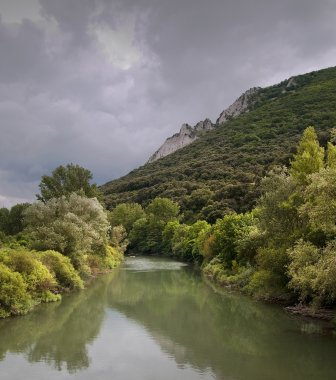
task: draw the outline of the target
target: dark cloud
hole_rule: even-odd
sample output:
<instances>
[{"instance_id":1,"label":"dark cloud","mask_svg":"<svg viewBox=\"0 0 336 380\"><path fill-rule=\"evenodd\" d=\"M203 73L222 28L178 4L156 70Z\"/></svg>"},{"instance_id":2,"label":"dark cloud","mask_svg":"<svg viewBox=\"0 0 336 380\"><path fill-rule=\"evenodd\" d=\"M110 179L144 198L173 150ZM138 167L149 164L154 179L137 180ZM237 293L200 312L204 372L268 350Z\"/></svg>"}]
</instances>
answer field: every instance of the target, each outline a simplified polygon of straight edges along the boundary
<instances>
[{"instance_id":1,"label":"dark cloud","mask_svg":"<svg viewBox=\"0 0 336 380\"><path fill-rule=\"evenodd\" d=\"M74 162L93 170L97 182L101 183L121 175L144 162L155 149L184 122L194 123L208 116L215 120L221 111L250 86L272 84L292 75L333 65L335 61L336 5L335 0L285 0L281 1L259 0L160 0L0 0L0 124L1 128L0 151L0 206L26 199L33 199L40 176L61 164Z\"/></svg>"}]
</instances>

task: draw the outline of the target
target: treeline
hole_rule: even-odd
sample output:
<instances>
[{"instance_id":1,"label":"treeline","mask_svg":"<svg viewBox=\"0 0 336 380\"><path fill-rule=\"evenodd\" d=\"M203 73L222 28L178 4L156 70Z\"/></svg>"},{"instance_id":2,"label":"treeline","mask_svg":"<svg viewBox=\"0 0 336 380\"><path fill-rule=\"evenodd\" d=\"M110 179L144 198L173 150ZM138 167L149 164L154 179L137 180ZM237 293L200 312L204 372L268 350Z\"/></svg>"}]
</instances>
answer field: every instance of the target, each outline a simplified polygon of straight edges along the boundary
<instances>
[{"instance_id":1,"label":"treeline","mask_svg":"<svg viewBox=\"0 0 336 380\"><path fill-rule=\"evenodd\" d=\"M110 216L113 225L123 225L128 232L129 248L144 254L162 254L176 257L182 260L200 263L204 273L223 285L241 290L258 298L286 302L300 302L318 307L334 305L336 300L336 149L336 133L332 130L331 139L327 144L327 150L320 146L314 128L310 127L305 130L289 167L276 167L262 180L260 197L255 208L250 212L239 214L232 212L219 219L213 224L200 220L190 224L181 223L183 216L177 203L166 198L156 198L144 209L137 203L121 204L115 207Z\"/></svg>"},{"instance_id":2,"label":"treeline","mask_svg":"<svg viewBox=\"0 0 336 380\"><path fill-rule=\"evenodd\" d=\"M89 183L93 176L89 171L76 165L70 164L65 167L61 166L54 170L51 176L43 176L40 185L41 192L38 196L39 201L33 204L23 204L14 206L9 210L5 208L0 209L0 317L24 314L37 304L59 300L61 292L84 288L85 280L97 273L111 269L120 263L123 257L123 253L126 248L125 231L121 226L111 229L106 209L99 201L99 193L96 186Z\"/></svg>"}]
</instances>

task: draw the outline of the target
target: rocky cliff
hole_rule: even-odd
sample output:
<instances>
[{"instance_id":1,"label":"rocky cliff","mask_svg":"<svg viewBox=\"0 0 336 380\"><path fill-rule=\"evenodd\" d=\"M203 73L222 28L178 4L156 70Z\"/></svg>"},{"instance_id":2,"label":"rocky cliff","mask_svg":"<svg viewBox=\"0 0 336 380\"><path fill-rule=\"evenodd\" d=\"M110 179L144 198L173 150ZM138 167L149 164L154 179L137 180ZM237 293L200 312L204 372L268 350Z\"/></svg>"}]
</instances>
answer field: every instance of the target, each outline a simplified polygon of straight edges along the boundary
<instances>
[{"instance_id":1,"label":"rocky cliff","mask_svg":"<svg viewBox=\"0 0 336 380\"><path fill-rule=\"evenodd\" d=\"M229 120L238 116L245 112L248 112L249 107L253 104L254 100L256 97L256 95L261 88L259 87L253 87L241 95L235 102L222 112L216 122L217 126L218 125L222 124Z\"/></svg>"},{"instance_id":2,"label":"rocky cliff","mask_svg":"<svg viewBox=\"0 0 336 380\"><path fill-rule=\"evenodd\" d=\"M151 156L148 162L152 162L157 160L170 154L178 150L191 143L197 139L205 132L209 130L213 129L214 125L212 123L209 119L205 119L204 121L200 121L193 127L188 124L183 124L179 132L168 138L166 140L162 146Z\"/></svg>"},{"instance_id":3,"label":"rocky cliff","mask_svg":"<svg viewBox=\"0 0 336 380\"><path fill-rule=\"evenodd\" d=\"M243 94L231 105L221 113L215 124L213 124L209 118L199 122L193 127L188 124L183 124L179 132L168 138L166 140L161 146L150 158L147 162L153 162L174 152L188 145L200 137L206 132L227 121L240 115L245 112L248 112L249 108L253 104L260 87L255 87L250 89Z\"/></svg>"}]
</instances>

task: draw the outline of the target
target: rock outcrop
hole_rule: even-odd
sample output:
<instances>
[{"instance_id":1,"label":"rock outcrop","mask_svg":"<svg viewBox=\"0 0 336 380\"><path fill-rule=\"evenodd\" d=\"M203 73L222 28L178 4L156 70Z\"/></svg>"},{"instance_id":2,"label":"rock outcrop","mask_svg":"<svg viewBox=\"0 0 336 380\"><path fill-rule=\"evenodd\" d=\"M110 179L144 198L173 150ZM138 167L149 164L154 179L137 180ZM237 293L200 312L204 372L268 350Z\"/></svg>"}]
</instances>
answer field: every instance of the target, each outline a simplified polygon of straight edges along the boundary
<instances>
[{"instance_id":1,"label":"rock outcrop","mask_svg":"<svg viewBox=\"0 0 336 380\"><path fill-rule=\"evenodd\" d=\"M222 112L216 122L217 126L224 123L229 120L238 116L245 112L247 112L249 107L253 104L253 99L255 98L255 94L260 90L260 87L253 87L241 95L235 102Z\"/></svg>"},{"instance_id":2,"label":"rock outcrop","mask_svg":"<svg viewBox=\"0 0 336 380\"><path fill-rule=\"evenodd\" d=\"M221 113L215 124L213 124L209 118L199 122L193 127L188 124L183 124L180 130L180 132L166 139L164 143L150 158L147 162L153 162L174 152L195 141L204 133L227 121L240 115L245 112L248 112L249 108L253 104L260 87L253 87L240 96L236 101Z\"/></svg>"},{"instance_id":3,"label":"rock outcrop","mask_svg":"<svg viewBox=\"0 0 336 380\"><path fill-rule=\"evenodd\" d=\"M204 121L200 121L193 127L186 123L181 126L180 132L166 139L164 143L150 158L147 162L152 162L157 160L170 154L180 149L198 139L201 134L207 131L213 129L214 125L212 123L209 119L205 119Z\"/></svg>"}]
</instances>

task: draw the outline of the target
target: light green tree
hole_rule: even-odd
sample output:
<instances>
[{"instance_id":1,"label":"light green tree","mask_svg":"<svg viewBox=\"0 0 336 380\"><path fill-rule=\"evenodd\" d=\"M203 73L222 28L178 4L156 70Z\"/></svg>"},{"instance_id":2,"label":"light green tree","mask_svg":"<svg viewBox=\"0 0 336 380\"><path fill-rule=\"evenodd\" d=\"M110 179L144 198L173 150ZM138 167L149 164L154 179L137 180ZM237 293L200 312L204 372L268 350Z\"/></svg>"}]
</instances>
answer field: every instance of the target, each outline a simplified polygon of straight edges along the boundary
<instances>
[{"instance_id":1,"label":"light green tree","mask_svg":"<svg viewBox=\"0 0 336 380\"><path fill-rule=\"evenodd\" d=\"M324 164L324 148L320 147L315 130L310 126L305 130L297 148L297 152L291 162L291 167L290 172L293 177L298 183L302 185L306 185L309 181L309 175L313 173L317 172L323 168Z\"/></svg>"},{"instance_id":2,"label":"light green tree","mask_svg":"<svg viewBox=\"0 0 336 380\"><path fill-rule=\"evenodd\" d=\"M116 206L110 213L109 218L111 222L112 227L123 225L128 234L130 232L135 222L139 219L145 217L145 213L141 205L136 203L123 203Z\"/></svg>"},{"instance_id":3,"label":"light green tree","mask_svg":"<svg viewBox=\"0 0 336 380\"><path fill-rule=\"evenodd\" d=\"M87 253L100 253L108 242L108 232L110 228L106 213L102 205L94 198L87 198L74 193L66 197L54 198L45 202L37 202L30 206L25 212L26 231L31 234L32 243L32 248L39 250L55 250L64 254L70 258L77 269Z\"/></svg>"},{"instance_id":4,"label":"light green tree","mask_svg":"<svg viewBox=\"0 0 336 380\"><path fill-rule=\"evenodd\" d=\"M300 209L302 215L307 215L310 223L313 228L317 230L321 230L325 233L334 236L336 235L336 169L330 168L326 168L317 173L312 174L310 178L311 182L309 186L306 189L304 194L305 202Z\"/></svg>"},{"instance_id":5,"label":"light green tree","mask_svg":"<svg viewBox=\"0 0 336 380\"><path fill-rule=\"evenodd\" d=\"M336 147L333 143L329 142L328 141L327 148L327 167L335 169L336 167Z\"/></svg>"}]
</instances>

